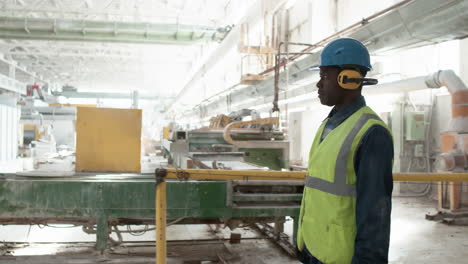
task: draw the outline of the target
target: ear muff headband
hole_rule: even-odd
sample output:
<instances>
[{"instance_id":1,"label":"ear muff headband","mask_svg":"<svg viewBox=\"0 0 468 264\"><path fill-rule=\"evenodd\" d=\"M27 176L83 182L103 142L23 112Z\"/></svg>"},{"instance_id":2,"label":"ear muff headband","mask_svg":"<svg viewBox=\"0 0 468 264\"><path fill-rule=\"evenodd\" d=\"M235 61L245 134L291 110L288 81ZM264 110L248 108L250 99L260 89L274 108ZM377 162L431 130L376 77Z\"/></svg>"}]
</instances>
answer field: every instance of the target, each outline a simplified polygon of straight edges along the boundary
<instances>
[{"instance_id":1,"label":"ear muff headband","mask_svg":"<svg viewBox=\"0 0 468 264\"><path fill-rule=\"evenodd\" d=\"M359 71L355 70L352 70L346 69L344 70L343 70L338 74L337 81L340 87L351 90L358 89L361 85L374 85L378 83L378 79L364 78L363 77Z\"/></svg>"}]
</instances>

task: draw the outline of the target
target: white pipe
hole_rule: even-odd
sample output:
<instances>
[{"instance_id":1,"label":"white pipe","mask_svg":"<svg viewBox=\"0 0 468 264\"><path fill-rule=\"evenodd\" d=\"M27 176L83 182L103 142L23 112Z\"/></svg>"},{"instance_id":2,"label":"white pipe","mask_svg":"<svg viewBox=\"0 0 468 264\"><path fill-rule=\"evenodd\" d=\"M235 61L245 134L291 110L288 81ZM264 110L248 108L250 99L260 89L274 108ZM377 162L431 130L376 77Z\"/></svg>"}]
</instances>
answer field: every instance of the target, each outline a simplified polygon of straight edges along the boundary
<instances>
[{"instance_id":1,"label":"white pipe","mask_svg":"<svg viewBox=\"0 0 468 264\"><path fill-rule=\"evenodd\" d=\"M363 91L363 95L370 95L386 93L392 93L407 92L424 89L428 88L425 81L427 76L419 76L421 77L416 77L397 81L388 83L385 83L373 86L364 86Z\"/></svg>"},{"instance_id":2,"label":"white pipe","mask_svg":"<svg viewBox=\"0 0 468 264\"><path fill-rule=\"evenodd\" d=\"M440 71L424 76L415 77L394 82L381 84L374 86L365 86L362 92L366 95L379 94L384 93L407 92L431 88L439 88L443 86L447 87L450 93L454 92L468 89L461 79L455 74L453 70L440 70Z\"/></svg>"},{"instance_id":3,"label":"white pipe","mask_svg":"<svg viewBox=\"0 0 468 264\"><path fill-rule=\"evenodd\" d=\"M429 88L439 88L442 86L446 86L449 91L452 94L459 91L466 90L468 89L459 76L457 76L453 70L441 70L427 77L426 83Z\"/></svg>"}]
</instances>

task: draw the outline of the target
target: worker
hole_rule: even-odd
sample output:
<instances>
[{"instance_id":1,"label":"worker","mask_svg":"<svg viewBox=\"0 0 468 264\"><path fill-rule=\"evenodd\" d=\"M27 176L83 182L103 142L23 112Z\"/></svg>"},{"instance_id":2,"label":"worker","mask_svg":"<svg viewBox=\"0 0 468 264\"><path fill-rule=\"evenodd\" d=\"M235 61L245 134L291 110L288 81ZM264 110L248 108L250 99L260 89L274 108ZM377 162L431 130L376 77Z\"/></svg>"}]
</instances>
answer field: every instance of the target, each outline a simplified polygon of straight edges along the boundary
<instances>
[{"instance_id":1,"label":"worker","mask_svg":"<svg viewBox=\"0 0 468 264\"><path fill-rule=\"evenodd\" d=\"M320 58L320 79L316 86L321 104L334 107L318 129L310 151L307 174L298 224L297 243L298 255L301 262L308 264L373 264L388 263L388 254L390 231L391 197L393 186L392 172L393 154L393 139L389 128L367 104L361 93L363 85L377 84L377 80L364 77L371 68L369 52L363 44L351 38L341 38L331 42L322 50Z\"/></svg>"}]
</instances>

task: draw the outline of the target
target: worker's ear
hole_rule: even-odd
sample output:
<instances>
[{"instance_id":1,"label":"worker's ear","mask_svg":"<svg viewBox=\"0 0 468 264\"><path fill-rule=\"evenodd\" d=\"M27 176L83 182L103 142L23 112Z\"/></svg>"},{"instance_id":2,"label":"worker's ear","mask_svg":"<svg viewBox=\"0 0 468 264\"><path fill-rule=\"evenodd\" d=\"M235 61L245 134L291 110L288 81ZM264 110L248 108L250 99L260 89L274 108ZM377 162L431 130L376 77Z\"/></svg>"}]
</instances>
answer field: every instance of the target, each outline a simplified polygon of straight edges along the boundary
<instances>
[{"instance_id":1,"label":"worker's ear","mask_svg":"<svg viewBox=\"0 0 468 264\"><path fill-rule=\"evenodd\" d=\"M357 89L363 85L374 85L378 83L378 80L376 79L367 78L363 78L362 74L358 71L357 70L345 69L340 72L337 77L337 81L340 87L345 88L343 89L353 90Z\"/></svg>"}]
</instances>

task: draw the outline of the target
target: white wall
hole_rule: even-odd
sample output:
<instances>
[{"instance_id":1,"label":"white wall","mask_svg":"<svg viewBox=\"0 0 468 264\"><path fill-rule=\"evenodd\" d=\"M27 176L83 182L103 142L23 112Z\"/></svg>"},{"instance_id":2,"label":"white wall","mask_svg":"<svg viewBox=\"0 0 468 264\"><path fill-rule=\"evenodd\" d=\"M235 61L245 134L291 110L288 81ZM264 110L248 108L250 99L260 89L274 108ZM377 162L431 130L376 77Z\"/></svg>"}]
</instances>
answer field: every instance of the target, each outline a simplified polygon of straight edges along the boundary
<instances>
[{"instance_id":1,"label":"white wall","mask_svg":"<svg viewBox=\"0 0 468 264\"><path fill-rule=\"evenodd\" d=\"M464 39L459 41L459 53L460 53L459 57L461 58L460 63L460 76L464 82L464 83L468 85L468 38L466 38Z\"/></svg>"},{"instance_id":2,"label":"white wall","mask_svg":"<svg viewBox=\"0 0 468 264\"><path fill-rule=\"evenodd\" d=\"M290 41L295 42L308 43L313 44L332 34L336 31L337 19L333 16L336 12L336 3L332 0L328 1L318 0L298 0L289 10L289 27Z\"/></svg>"},{"instance_id":3,"label":"white wall","mask_svg":"<svg viewBox=\"0 0 468 264\"><path fill-rule=\"evenodd\" d=\"M331 109L331 108L325 106L317 105L311 105L310 110L302 112L302 124L301 143L301 147L300 154L302 158L302 162L303 166L307 166L308 162L309 152L315 135L322 122L327 116Z\"/></svg>"},{"instance_id":4,"label":"white wall","mask_svg":"<svg viewBox=\"0 0 468 264\"><path fill-rule=\"evenodd\" d=\"M15 169L16 163L13 161L16 161L18 145L18 127L20 115L20 108L16 104L16 98L0 97L0 172L8 172Z\"/></svg>"}]
</instances>

